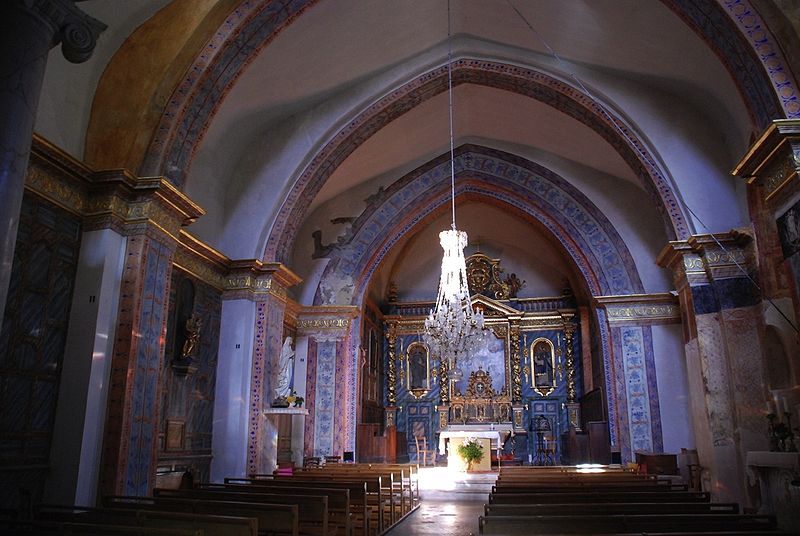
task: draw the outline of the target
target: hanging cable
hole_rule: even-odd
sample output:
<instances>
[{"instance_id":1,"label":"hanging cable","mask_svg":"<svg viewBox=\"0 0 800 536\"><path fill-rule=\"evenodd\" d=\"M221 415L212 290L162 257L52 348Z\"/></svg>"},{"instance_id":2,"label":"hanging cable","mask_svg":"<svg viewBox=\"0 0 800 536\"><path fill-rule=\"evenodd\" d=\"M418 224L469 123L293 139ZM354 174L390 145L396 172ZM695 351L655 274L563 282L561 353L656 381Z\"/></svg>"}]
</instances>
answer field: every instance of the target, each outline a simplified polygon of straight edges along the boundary
<instances>
[{"instance_id":1,"label":"hanging cable","mask_svg":"<svg viewBox=\"0 0 800 536\"><path fill-rule=\"evenodd\" d=\"M608 112L605 107L584 84L581 80L560 57L522 13L512 4L511 0L506 0L508 4L515 12L563 69L576 83L582 92L589 97L607 119L644 161L648 162L655 167L655 164L628 135ZM764 296L761 288L749 273L736 261L734 257L725 247L685 201L683 201L683 206L708 233L717 245L734 263L739 270L791 327L797 334L800 330L796 325L770 297Z\"/></svg>"},{"instance_id":2,"label":"hanging cable","mask_svg":"<svg viewBox=\"0 0 800 536\"><path fill-rule=\"evenodd\" d=\"M448 34L447 32L448 48L448 61L447 65L448 77L448 99L449 103L448 107L449 115L449 135L450 157L451 191L452 225L451 226L454 231L456 229L455 212L455 187L454 164L454 142L453 113L452 78L452 48L451 25L451 15L450 0L447 3Z\"/></svg>"}]
</instances>

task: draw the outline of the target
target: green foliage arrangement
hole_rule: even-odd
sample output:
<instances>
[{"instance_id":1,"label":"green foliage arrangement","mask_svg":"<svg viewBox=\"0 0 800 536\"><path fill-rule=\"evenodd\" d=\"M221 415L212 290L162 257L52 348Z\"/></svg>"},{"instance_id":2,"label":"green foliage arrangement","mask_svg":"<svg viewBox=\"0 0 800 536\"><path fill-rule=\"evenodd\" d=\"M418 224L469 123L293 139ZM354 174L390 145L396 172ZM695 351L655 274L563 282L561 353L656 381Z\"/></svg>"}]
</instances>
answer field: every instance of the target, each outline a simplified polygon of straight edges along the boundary
<instances>
[{"instance_id":1,"label":"green foliage arrangement","mask_svg":"<svg viewBox=\"0 0 800 536\"><path fill-rule=\"evenodd\" d=\"M472 469L472 464L476 462L480 462L484 455L482 447L476 439L472 438L465 441L457 447L457 452L467 465L467 469L468 471Z\"/></svg>"}]
</instances>

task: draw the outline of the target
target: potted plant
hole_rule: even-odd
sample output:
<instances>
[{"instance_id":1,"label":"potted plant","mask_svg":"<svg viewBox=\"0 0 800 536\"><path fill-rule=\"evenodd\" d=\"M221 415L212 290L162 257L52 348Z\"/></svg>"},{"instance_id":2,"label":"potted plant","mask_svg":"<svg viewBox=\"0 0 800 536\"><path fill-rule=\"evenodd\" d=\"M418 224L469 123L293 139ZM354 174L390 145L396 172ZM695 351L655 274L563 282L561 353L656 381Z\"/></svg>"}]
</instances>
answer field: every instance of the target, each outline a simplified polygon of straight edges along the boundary
<instances>
[{"instance_id":1,"label":"potted plant","mask_svg":"<svg viewBox=\"0 0 800 536\"><path fill-rule=\"evenodd\" d=\"M467 465L467 471L471 471L473 463L481 461L484 455L482 447L476 438L470 438L465 440L462 444L457 447L457 452Z\"/></svg>"}]
</instances>

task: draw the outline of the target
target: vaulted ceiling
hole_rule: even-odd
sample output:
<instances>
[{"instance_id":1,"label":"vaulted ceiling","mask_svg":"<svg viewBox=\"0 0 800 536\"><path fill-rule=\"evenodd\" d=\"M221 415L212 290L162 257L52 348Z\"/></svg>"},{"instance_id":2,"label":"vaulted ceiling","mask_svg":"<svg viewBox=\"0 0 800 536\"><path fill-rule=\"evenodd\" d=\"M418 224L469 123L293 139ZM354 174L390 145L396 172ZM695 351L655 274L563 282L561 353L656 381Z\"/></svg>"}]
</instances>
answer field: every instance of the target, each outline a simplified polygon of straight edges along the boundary
<instances>
[{"instance_id":1,"label":"vaulted ceiling","mask_svg":"<svg viewBox=\"0 0 800 536\"><path fill-rule=\"evenodd\" d=\"M195 0L112 2L89 0L80 7L108 25L94 56L85 66L67 65L55 52L51 56L36 130L95 167L128 167L144 174L175 175L189 195L209 212L189 230L234 259L265 256L277 215L294 201L291 254L281 259L307 279L317 269L311 232L321 230L323 246L347 234L348 224L331 219L359 217L367 198L448 151L448 92L410 88L438 75L452 53L453 61L472 62L474 74L457 79L453 92L455 145L472 144L505 151L550 169L584 193L618 231L636 261L647 289L664 290L672 283L652 263L659 249L677 234L653 185L630 162L635 157L651 166L673 195L688 232L723 231L747 222L741 188L727 174L763 126L764 116L782 112L766 74L743 69L759 62L736 51L748 43L722 5L711 0L696 2L641 0L449 0L419 0L219 1ZM514 216L498 217L497 208L472 203L464 216L486 245L515 259L547 257L540 293L560 284L554 274L564 269L547 232L520 225L531 232L508 231ZM192 76L201 77L204 54L208 65L226 58L229 64L205 95L207 113L174 112L187 131L181 159L152 158L160 130L169 127L169 112ZM439 254L434 232L424 231L415 243L389 258L382 279L430 265ZM265 7L291 16L260 41L247 40L247 26ZM526 73L526 88L511 87L492 73L498 69L511 74ZM326 170L318 184L303 187L303 177L313 165ZM537 86L544 78L561 92L554 97ZM391 107L399 94L412 95L401 111ZM749 58L737 77L730 58ZM356 126L363 129L345 142L336 141ZM637 148L626 156L619 148L626 145ZM760 80L759 90L747 85Z\"/></svg>"}]
</instances>

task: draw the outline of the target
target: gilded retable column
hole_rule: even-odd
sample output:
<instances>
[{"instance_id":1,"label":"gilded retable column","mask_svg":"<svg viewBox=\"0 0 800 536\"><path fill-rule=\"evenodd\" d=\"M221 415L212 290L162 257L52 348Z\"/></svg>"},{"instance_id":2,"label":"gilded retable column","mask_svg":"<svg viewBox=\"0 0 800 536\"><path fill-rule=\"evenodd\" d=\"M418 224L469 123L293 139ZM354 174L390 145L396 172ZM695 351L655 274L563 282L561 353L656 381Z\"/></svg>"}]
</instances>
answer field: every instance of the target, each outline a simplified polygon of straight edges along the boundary
<instances>
[{"instance_id":1,"label":"gilded retable column","mask_svg":"<svg viewBox=\"0 0 800 536\"><path fill-rule=\"evenodd\" d=\"M77 9L71 0L4 0L0 5L0 115L3 119L0 129L0 323L4 312L14 253L20 212L34 124L49 50L60 42L64 56L73 63L83 62L91 56L98 36L106 26Z\"/></svg>"}]
</instances>

